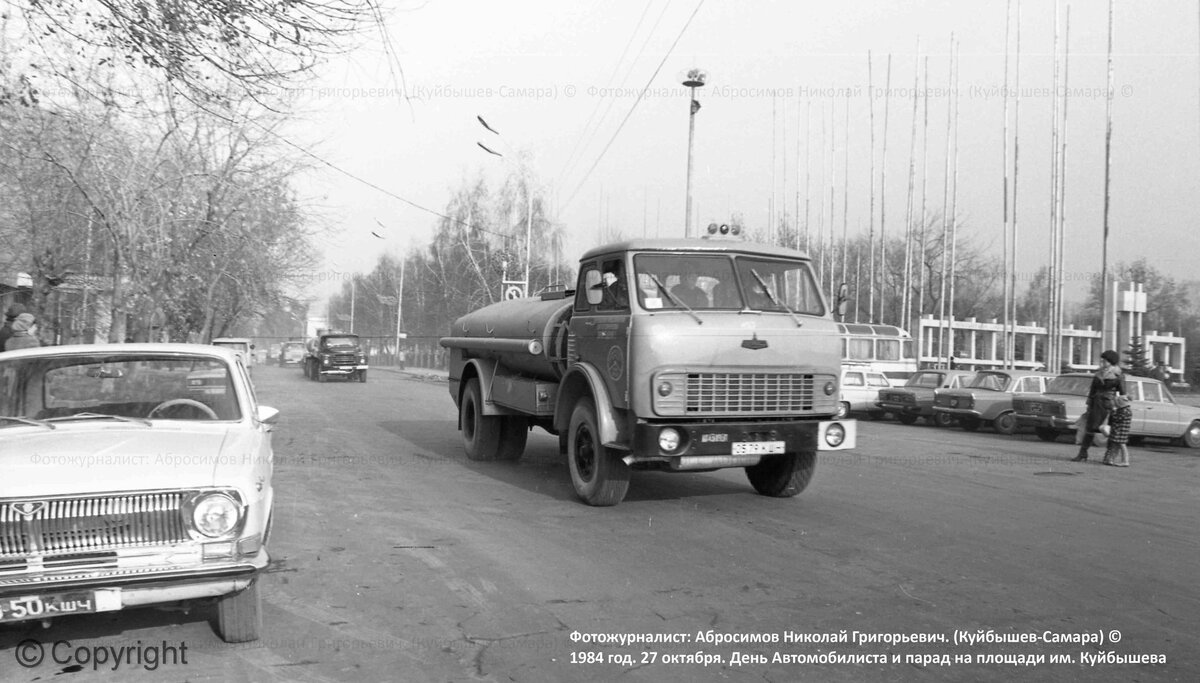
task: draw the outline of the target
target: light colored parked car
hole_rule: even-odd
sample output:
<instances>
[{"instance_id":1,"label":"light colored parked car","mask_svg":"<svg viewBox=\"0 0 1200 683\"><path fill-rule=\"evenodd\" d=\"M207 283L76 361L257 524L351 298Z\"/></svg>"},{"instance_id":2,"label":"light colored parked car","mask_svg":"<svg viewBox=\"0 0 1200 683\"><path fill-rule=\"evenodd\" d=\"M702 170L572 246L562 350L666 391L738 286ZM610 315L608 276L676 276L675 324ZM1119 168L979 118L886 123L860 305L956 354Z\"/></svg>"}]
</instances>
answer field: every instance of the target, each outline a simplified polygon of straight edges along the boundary
<instances>
[{"instance_id":1,"label":"light colored parked car","mask_svg":"<svg viewBox=\"0 0 1200 683\"><path fill-rule=\"evenodd\" d=\"M256 640L262 627L257 578L268 565L267 545L273 503L271 430L279 411L256 403L245 365L233 351L209 345L169 344L126 344L46 347L0 354L0 623L185 601L215 602L217 635L230 643Z\"/></svg>"},{"instance_id":2,"label":"light colored parked car","mask_svg":"<svg viewBox=\"0 0 1200 683\"><path fill-rule=\"evenodd\" d=\"M891 381L881 372L862 367L843 365L839 407L835 419L843 419L853 412L865 412L876 418L883 417L886 411L880 410L876 405L881 390L892 387Z\"/></svg>"},{"instance_id":3,"label":"light colored parked car","mask_svg":"<svg viewBox=\"0 0 1200 683\"><path fill-rule=\"evenodd\" d=\"M974 371L938 369L920 370L907 380L903 386L880 390L877 407L896 416L899 421L905 424L912 424L922 417L932 424L939 426L948 426L954 419L947 413L935 413L933 409L935 390L943 388L957 388L966 384L975 375Z\"/></svg>"},{"instance_id":4,"label":"light colored parked car","mask_svg":"<svg viewBox=\"0 0 1200 683\"><path fill-rule=\"evenodd\" d=\"M977 373L966 386L958 389L936 389L933 410L938 414L951 417L965 430L974 431L987 421L998 433L1011 434L1016 430L1017 424L1013 406L1014 394L1042 394L1054 375L1042 372L1013 370L984 370Z\"/></svg>"},{"instance_id":5,"label":"light colored parked car","mask_svg":"<svg viewBox=\"0 0 1200 683\"><path fill-rule=\"evenodd\" d=\"M280 365L297 364L303 363L306 354L305 343L301 341L291 341L282 343L280 354Z\"/></svg>"},{"instance_id":6,"label":"light colored parked car","mask_svg":"<svg viewBox=\"0 0 1200 683\"><path fill-rule=\"evenodd\" d=\"M1190 448L1200 448L1200 408L1178 403L1167 387L1161 381L1148 377L1126 376L1126 389L1131 400L1132 418L1130 428L1131 440L1149 437L1170 439ZM1061 433L1074 433L1076 422L1086 409L1086 397L1091 384L1091 374L1066 374L1053 380L1043 397L1024 396L1014 399L1014 406L1019 424L1032 426L1039 437L1048 441L1055 441Z\"/></svg>"},{"instance_id":7,"label":"light colored parked car","mask_svg":"<svg viewBox=\"0 0 1200 683\"><path fill-rule=\"evenodd\" d=\"M216 338L211 341L212 345L231 349L240 355L243 362L247 367L255 363L255 356L253 352L255 346L249 338Z\"/></svg>"}]
</instances>

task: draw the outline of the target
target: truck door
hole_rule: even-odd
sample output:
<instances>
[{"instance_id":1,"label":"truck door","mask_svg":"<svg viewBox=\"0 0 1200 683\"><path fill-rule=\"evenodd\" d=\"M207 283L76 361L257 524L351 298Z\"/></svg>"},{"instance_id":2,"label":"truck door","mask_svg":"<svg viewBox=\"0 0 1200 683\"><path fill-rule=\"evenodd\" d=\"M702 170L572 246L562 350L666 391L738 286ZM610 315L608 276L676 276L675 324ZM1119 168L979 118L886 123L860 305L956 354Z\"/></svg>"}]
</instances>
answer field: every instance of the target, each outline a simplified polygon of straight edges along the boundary
<instances>
[{"instance_id":1,"label":"truck door","mask_svg":"<svg viewBox=\"0 0 1200 683\"><path fill-rule=\"evenodd\" d=\"M574 311L570 324L571 332L575 340L575 352L579 361L593 365L603 378L614 407L627 408L629 403L628 388L629 367L628 346L630 315L628 271L620 256L611 256L584 263L581 267Z\"/></svg>"}]
</instances>

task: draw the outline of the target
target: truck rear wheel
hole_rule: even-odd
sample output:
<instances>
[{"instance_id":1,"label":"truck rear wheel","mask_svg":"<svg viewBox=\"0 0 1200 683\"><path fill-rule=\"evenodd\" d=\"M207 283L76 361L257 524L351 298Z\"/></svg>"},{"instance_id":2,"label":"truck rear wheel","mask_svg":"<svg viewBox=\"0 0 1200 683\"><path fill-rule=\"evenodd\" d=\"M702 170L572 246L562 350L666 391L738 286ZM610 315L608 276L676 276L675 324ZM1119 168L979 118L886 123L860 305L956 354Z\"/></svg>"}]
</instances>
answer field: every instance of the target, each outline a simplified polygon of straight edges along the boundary
<instances>
[{"instance_id":1,"label":"truck rear wheel","mask_svg":"<svg viewBox=\"0 0 1200 683\"><path fill-rule=\"evenodd\" d=\"M460 419L466 453L469 459L479 461L494 460L500 448L501 418L494 416L486 416L482 414L483 402L478 378L472 378L466 382L460 407Z\"/></svg>"},{"instance_id":2,"label":"truck rear wheel","mask_svg":"<svg viewBox=\"0 0 1200 683\"><path fill-rule=\"evenodd\" d=\"M793 497L803 491L809 483L815 470L816 452L802 452L763 457L759 464L745 468L748 479L757 492L765 496L778 497Z\"/></svg>"},{"instance_id":3,"label":"truck rear wheel","mask_svg":"<svg viewBox=\"0 0 1200 683\"><path fill-rule=\"evenodd\" d=\"M629 487L630 469L618 456L614 450L606 447L601 443L595 406L591 399L583 399L575 407L571 416L567 442L567 455L572 482L578 496L586 503L593 506L614 506L622 501Z\"/></svg>"},{"instance_id":4,"label":"truck rear wheel","mask_svg":"<svg viewBox=\"0 0 1200 683\"><path fill-rule=\"evenodd\" d=\"M521 417L503 417L501 421L498 449L496 459L506 461L516 461L521 458L525 449L529 432L528 420Z\"/></svg>"}]
</instances>

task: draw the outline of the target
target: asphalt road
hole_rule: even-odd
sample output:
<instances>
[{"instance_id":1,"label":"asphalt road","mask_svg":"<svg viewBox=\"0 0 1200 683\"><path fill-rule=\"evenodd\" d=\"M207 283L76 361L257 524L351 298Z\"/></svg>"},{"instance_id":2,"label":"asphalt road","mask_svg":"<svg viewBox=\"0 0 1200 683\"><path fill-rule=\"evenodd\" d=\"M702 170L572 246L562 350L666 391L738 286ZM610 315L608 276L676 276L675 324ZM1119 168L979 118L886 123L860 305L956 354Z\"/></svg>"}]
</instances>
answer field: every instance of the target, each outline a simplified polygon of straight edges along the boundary
<instances>
[{"instance_id":1,"label":"asphalt road","mask_svg":"<svg viewBox=\"0 0 1200 683\"><path fill-rule=\"evenodd\" d=\"M614 508L592 508L577 502L554 438L536 430L520 464L474 463L465 459L445 381L374 369L367 384L307 382L296 368L258 367L255 376L260 402L283 410L275 438L277 502L272 571L263 577L265 637L255 644L225 645L211 632L206 609L184 613L146 609L59 619L49 629L27 624L0 631L0 680L68 680L311 681L692 681L1031 680L1200 681L1200 590L1197 586L1198 452L1158 444L1132 449L1133 467L1125 470L1069 461L1074 447L1018 437L863 421L857 451L821 457L810 488L794 500L756 496L739 469L700 474L635 473L626 501ZM31 639L42 645L47 659L31 669L18 665L19 643ZM114 672L110 659L124 646L126 657Z\"/></svg>"}]
</instances>

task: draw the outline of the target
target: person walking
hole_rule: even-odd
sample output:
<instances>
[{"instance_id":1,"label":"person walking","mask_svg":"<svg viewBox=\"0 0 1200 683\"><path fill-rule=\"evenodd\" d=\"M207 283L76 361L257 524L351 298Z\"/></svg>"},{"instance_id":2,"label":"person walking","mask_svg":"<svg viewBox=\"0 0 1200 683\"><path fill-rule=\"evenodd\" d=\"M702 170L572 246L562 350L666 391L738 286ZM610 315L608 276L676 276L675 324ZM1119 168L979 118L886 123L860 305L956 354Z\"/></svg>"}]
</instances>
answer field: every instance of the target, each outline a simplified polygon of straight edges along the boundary
<instances>
[{"instance_id":1,"label":"person walking","mask_svg":"<svg viewBox=\"0 0 1200 683\"><path fill-rule=\"evenodd\" d=\"M1107 421L1111 420L1110 414L1114 409L1117 395L1125 395L1125 383L1124 374L1119 365L1119 354L1112 349L1102 352L1100 366L1093 376L1087 400L1086 419L1086 431L1082 439L1079 452L1071 461L1076 462L1088 460L1088 451L1101 427ZM1127 421L1125 428L1127 441L1129 425ZM1111 423L1109 428L1116 429Z\"/></svg>"},{"instance_id":2,"label":"person walking","mask_svg":"<svg viewBox=\"0 0 1200 683\"><path fill-rule=\"evenodd\" d=\"M35 317L29 313L20 313L12 323L12 335L5 341L3 351L10 351L25 348L35 348L41 346L36 334Z\"/></svg>"},{"instance_id":3,"label":"person walking","mask_svg":"<svg viewBox=\"0 0 1200 683\"><path fill-rule=\"evenodd\" d=\"M5 319L3 324L0 328L0 351L4 351L5 342L13 335L12 324L19 315L26 312L25 306L19 303L12 303L5 313Z\"/></svg>"}]
</instances>

